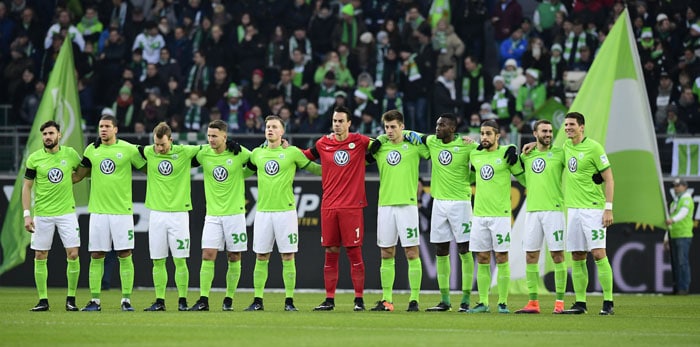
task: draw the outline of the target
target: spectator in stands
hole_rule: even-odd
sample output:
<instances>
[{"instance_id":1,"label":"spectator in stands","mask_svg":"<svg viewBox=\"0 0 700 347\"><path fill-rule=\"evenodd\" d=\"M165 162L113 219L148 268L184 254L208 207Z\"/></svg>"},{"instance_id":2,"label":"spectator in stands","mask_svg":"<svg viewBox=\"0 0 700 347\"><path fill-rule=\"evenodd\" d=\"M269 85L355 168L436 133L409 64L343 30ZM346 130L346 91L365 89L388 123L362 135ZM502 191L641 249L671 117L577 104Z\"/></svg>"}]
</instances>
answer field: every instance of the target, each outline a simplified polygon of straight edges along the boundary
<instances>
[{"instance_id":1,"label":"spectator in stands","mask_svg":"<svg viewBox=\"0 0 700 347\"><path fill-rule=\"evenodd\" d=\"M186 97L180 82L176 79L174 77L170 77L167 83L167 88L163 98L167 100L168 108L167 114L183 114L185 107L185 101Z\"/></svg>"},{"instance_id":2,"label":"spectator in stands","mask_svg":"<svg viewBox=\"0 0 700 347\"><path fill-rule=\"evenodd\" d=\"M511 37L514 29L519 28L523 17L522 8L518 1L519 0L500 0L494 7L491 17L491 22L493 29L496 48L500 49L502 42ZM500 59L501 62L506 59Z\"/></svg>"},{"instance_id":3,"label":"spectator in stands","mask_svg":"<svg viewBox=\"0 0 700 347\"><path fill-rule=\"evenodd\" d=\"M581 60L581 47L585 46L589 48L589 52L596 49L597 44L595 38L584 30L584 24L581 20L577 19L573 22L572 30L565 36L563 57L569 67Z\"/></svg>"},{"instance_id":4,"label":"spectator in stands","mask_svg":"<svg viewBox=\"0 0 700 347\"><path fill-rule=\"evenodd\" d=\"M547 96L545 86L539 81L540 75L539 71L533 68L526 70L526 82L519 90L516 102L516 111L521 113L523 119L529 119L534 115L534 111L538 110L545 103Z\"/></svg>"},{"instance_id":5,"label":"spectator in stands","mask_svg":"<svg viewBox=\"0 0 700 347\"><path fill-rule=\"evenodd\" d=\"M593 60L593 54L588 46L581 46L579 49L578 59L572 63L569 64L568 70L575 71L583 71L587 72L590 68L592 64ZM649 58L648 62L649 61L653 63Z\"/></svg>"},{"instance_id":6,"label":"spectator in stands","mask_svg":"<svg viewBox=\"0 0 700 347\"><path fill-rule=\"evenodd\" d=\"M188 73L192 64L193 56L191 41L189 40L183 27L176 27L173 32L173 41L168 43L172 59L173 58L180 63L180 76L187 76Z\"/></svg>"},{"instance_id":7,"label":"spectator in stands","mask_svg":"<svg viewBox=\"0 0 700 347\"><path fill-rule=\"evenodd\" d=\"M664 110L666 114L666 118L661 122L657 128L656 132L662 134L669 136L682 135L688 134L689 130L687 124L683 121L679 119L678 114L678 109L675 103L672 103L665 107Z\"/></svg>"},{"instance_id":8,"label":"spectator in stands","mask_svg":"<svg viewBox=\"0 0 700 347\"><path fill-rule=\"evenodd\" d=\"M504 80L506 86L512 93L517 94L520 87L525 81L522 68L519 67L517 63L514 59L508 59L505 63L503 68L500 73Z\"/></svg>"},{"instance_id":9,"label":"spectator in stands","mask_svg":"<svg viewBox=\"0 0 700 347\"><path fill-rule=\"evenodd\" d=\"M522 60L522 65L523 69L534 68L543 72L548 70L549 65L550 61L549 56L549 52L542 39L538 37L535 37L528 41L527 48L523 55Z\"/></svg>"},{"instance_id":10,"label":"spectator in stands","mask_svg":"<svg viewBox=\"0 0 700 347\"><path fill-rule=\"evenodd\" d=\"M207 65L212 69L218 66L230 66L234 55L231 45L225 39L223 29L218 25L212 26L210 35L204 39L201 48L206 58Z\"/></svg>"},{"instance_id":11,"label":"spectator in stands","mask_svg":"<svg viewBox=\"0 0 700 347\"><path fill-rule=\"evenodd\" d=\"M183 113L182 124L183 128L188 131L199 132L207 128L205 125L209 123L208 112L204 106L206 103L206 97L201 96L197 91L190 93L185 103L186 108Z\"/></svg>"},{"instance_id":12,"label":"spectator in stands","mask_svg":"<svg viewBox=\"0 0 700 347\"><path fill-rule=\"evenodd\" d=\"M138 48L142 49L143 59L149 63L156 64L160 59L160 49L165 46L165 41L162 35L158 31L156 23L152 21L145 22L145 31L137 35L132 47L132 51Z\"/></svg>"},{"instance_id":13,"label":"spectator in stands","mask_svg":"<svg viewBox=\"0 0 700 347\"><path fill-rule=\"evenodd\" d=\"M452 15L455 31L466 46L465 52L474 56L483 62L484 57L484 51L485 33L484 24L487 20L488 16L486 5L484 0L478 0L474 1L460 1L456 2Z\"/></svg>"},{"instance_id":14,"label":"spectator in stands","mask_svg":"<svg viewBox=\"0 0 700 347\"><path fill-rule=\"evenodd\" d=\"M493 78L494 93L491 101L491 106L498 118L497 121L502 129L510 124L511 117L515 112L515 108L516 102L515 98L511 92L506 86L505 79L499 75Z\"/></svg>"},{"instance_id":15,"label":"spectator in stands","mask_svg":"<svg viewBox=\"0 0 700 347\"><path fill-rule=\"evenodd\" d=\"M201 50L194 53L194 65L190 69L187 75L187 80L184 89L185 93L189 93L193 91L202 92L206 91L211 81L211 73L210 68L207 64L207 58L205 53Z\"/></svg>"},{"instance_id":16,"label":"spectator in stands","mask_svg":"<svg viewBox=\"0 0 700 347\"><path fill-rule=\"evenodd\" d=\"M360 122L356 129L358 133L370 136L375 137L383 133L383 129L382 125L371 112L371 109L364 109L362 112Z\"/></svg>"},{"instance_id":17,"label":"spectator in stands","mask_svg":"<svg viewBox=\"0 0 700 347\"><path fill-rule=\"evenodd\" d=\"M325 121L323 120L315 103L309 102L306 108L306 117L302 119L297 130L298 133L308 134L323 133L327 133L329 129Z\"/></svg>"},{"instance_id":18,"label":"spectator in stands","mask_svg":"<svg viewBox=\"0 0 700 347\"><path fill-rule=\"evenodd\" d=\"M351 51L356 48L360 35L366 31L364 23L356 18L354 13L355 9L352 4L348 3L341 7L341 19L335 27L331 35L334 44L336 49L340 43L346 44Z\"/></svg>"},{"instance_id":19,"label":"spectator in stands","mask_svg":"<svg viewBox=\"0 0 700 347\"><path fill-rule=\"evenodd\" d=\"M27 7L22 10L21 19L18 24L19 31L25 32L33 46L37 49L39 54L44 48L43 44L44 34L39 21L36 17L36 14L34 9L30 7Z\"/></svg>"},{"instance_id":20,"label":"spectator in stands","mask_svg":"<svg viewBox=\"0 0 700 347\"><path fill-rule=\"evenodd\" d=\"M311 62L304 62L303 53L298 49L294 49L291 66L292 82L295 86L299 88L301 92L301 96L307 98L313 89L311 88L314 84L314 76L315 70L314 70Z\"/></svg>"},{"instance_id":21,"label":"spectator in stands","mask_svg":"<svg viewBox=\"0 0 700 347\"><path fill-rule=\"evenodd\" d=\"M277 115L283 120L285 129L285 133L293 133L297 132L298 123L294 117L292 112L289 106L285 105L280 110ZM304 105L304 113L306 109Z\"/></svg>"},{"instance_id":22,"label":"spectator in stands","mask_svg":"<svg viewBox=\"0 0 700 347\"><path fill-rule=\"evenodd\" d=\"M313 52L312 46L311 42L307 36L306 26L306 22L305 24L294 27L293 35L289 38L287 46L288 50L289 59L292 60L294 50L298 48L302 52L304 59L304 63L308 62L312 60Z\"/></svg>"},{"instance_id":23,"label":"spectator in stands","mask_svg":"<svg viewBox=\"0 0 700 347\"><path fill-rule=\"evenodd\" d=\"M88 6L85 11L84 15L81 19L77 26L77 29L86 41L96 42L100 35L103 30L103 24L99 20L97 13L96 7L92 6Z\"/></svg>"},{"instance_id":24,"label":"spectator in stands","mask_svg":"<svg viewBox=\"0 0 700 347\"><path fill-rule=\"evenodd\" d=\"M563 80L564 72L567 68L565 62L562 58L562 48L560 44L557 43L552 45L551 54L549 58L548 65L542 71L546 81L547 95L552 96L558 96L563 99L564 95L564 89Z\"/></svg>"},{"instance_id":25,"label":"spectator in stands","mask_svg":"<svg viewBox=\"0 0 700 347\"><path fill-rule=\"evenodd\" d=\"M428 124L430 117L428 113L428 105L430 94L430 90L434 83L436 71L434 70L435 62L435 53L432 47L431 40L431 29L429 24L424 22L418 28L414 33L418 39L418 48L414 53L402 47L401 57L403 61L402 72L402 86L404 93L404 102L405 116L407 120L407 127L420 132L426 132L428 129Z\"/></svg>"},{"instance_id":26,"label":"spectator in stands","mask_svg":"<svg viewBox=\"0 0 700 347\"><path fill-rule=\"evenodd\" d=\"M57 22L48 29L44 42L44 48L48 50L52 47L52 44L55 39L57 34L61 34L64 37L68 36L79 47L80 51L84 51L85 41L82 35L78 30L71 22L71 16L69 11L65 9L60 9L57 14ZM11 35L7 36L11 38Z\"/></svg>"},{"instance_id":27,"label":"spectator in stands","mask_svg":"<svg viewBox=\"0 0 700 347\"><path fill-rule=\"evenodd\" d=\"M465 46L463 42L455 32L453 27L445 18L438 20L432 39L433 50L437 52L437 60L436 71L442 71L442 67L447 66L457 66L457 65L465 50Z\"/></svg>"},{"instance_id":28,"label":"spectator in stands","mask_svg":"<svg viewBox=\"0 0 700 347\"><path fill-rule=\"evenodd\" d=\"M648 88L649 98L651 102L651 110L654 117L654 123L658 129L661 124L667 119L667 107L673 103L677 102L679 96L676 88L674 88L674 83L667 71L662 71L660 74L660 79L657 88ZM677 113L677 107L674 113Z\"/></svg>"},{"instance_id":29,"label":"spectator in stands","mask_svg":"<svg viewBox=\"0 0 700 347\"><path fill-rule=\"evenodd\" d=\"M691 87L684 87L680 95L678 103L678 118L687 125L689 133L696 134L700 133L700 104L692 91Z\"/></svg>"},{"instance_id":30,"label":"spectator in stands","mask_svg":"<svg viewBox=\"0 0 700 347\"><path fill-rule=\"evenodd\" d=\"M136 120L134 104L134 100L131 89L127 86L122 86L120 90L117 98L111 106L111 111L118 120L119 128L126 132L133 130L134 122ZM140 123L145 126L144 121L139 120ZM155 126L152 123L151 126Z\"/></svg>"},{"instance_id":31,"label":"spectator in stands","mask_svg":"<svg viewBox=\"0 0 700 347\"><path fill-rule=\"evenodd\" d=\"M279 81L276 86L277 90L282 94L284 101L286 105L297 105L298 102L302 95L301 91L292 81L292 71L288 68L282 68L280 74Z\"/></svg>"},{"instance_id":32,"label":"spectator in stands","mask_svg":"<svg viewBox=\"0 0 700 347\"><path fill-rule=\"evenodd\" d=\"M318 85L317 89L312 96L311 100L315 100L317 106L320 114L326 114L333 111L332 107L336 102L336 91L340 91L336 83L336 76L333 70L327 71L323 77L322 82Z\"/></svg>"},{"instance_id":33,"label":"spectator in stands","mask_svg":"<svg viewBox=\"0 0 700 347\"><path fill-rule=\"evenodd\" d=\"M261 57L264 57L265 46L263 41L258 33L258 29L254 24L250 24L245 29L245 34L236 51L236 62L238 65L238 71L240 83L243 85L247 85L251 81L249 79L252 75L253 70L259 69L263 69L265 65Z\"/></svg>"},{"instance_id":34,"label":"spectator in stands","mask_svg":"<svg viewBox=\"0 0 700 347\"><path fill-rule=\"evenodd\" d=\"M207 101L205 107L209 109L217 105L218 101L225 98L225 95L228 90L230 83L226 69L222 66L217 66L214 70L214 77L205 92L204 95Z\"/></svg>"},{"instance_id":35,"label":"spectator in stands","mask_svg":"<svg viewBox=\"0 0 700 347\"><path fill-rule=\"evenodd\" d=\"M360 71L359 67L357 54L355 52L357 48L351 50L347 44L339 43L336 50L338 59L342 71L343 67L348 73L348 77L339 78L337 74L339 88L340 87L346 89L353 88L355 83L354 78L359 75Z\"/></svg>"},{"instance_id":36,"label":"spectator in stands","mask_svg":"<svg viewBox=\"0 0 700 347\"><path fill-rule=\"evenodd\" d=\"M395 83L391 83L386 86L384 96L381 102L380 114L384 114L386 112L390 110L397 110L403 114L403 102L401 97L398 92L398 87Z\"/></svg>"},{"instance_id":37,"label":"spectator in stands","mask_svg":"<svg viewBox=\"0 0 700 347\"><path fill-rule=\"evenodd\" d=\"M425 19L421 13L418 4L412 3L408 8L406 12L401 33L401 45L410 47L412 51L414 49L419 46L415 33L418 29L422 23L425 23Z\"/></svg>"},{"instance_id":38,"label":"spectator in stands","mask_svg":"<svg viewBox=\"0 0 700 347\"><path fill-rule=\"evenodd\" d=\"M147 129L156 125L161 122L167 120L167 106L162 100L160 88L154 87L146 90L147 98L141 102L141 115L140 119L145 123ZM182 130L185 130L183 126L182 119L178 117L178 122Z\"/></svg>"},{"instance_id":39,"label":"spectator in stands","mask_svg":"<svg viewBox=\"0 0 700 347\"><path fill-rule=\"evenodd\" d=\"M432 101L432 114L434 119L431 124L435 122L439 116L446 113L457 114L459 113L461 103L458 97L458 89L455 82L456 73L455 66L447 65L442 67L433 88Z\"/></svg>"},{"instance_id":40,"label":"spectator in stands","mask_svg":"<svg viewBox=\"0 0 700 347\"><path fill-rule=\"evenodd\" d=\"M173 28L177 26L178 22L177 14L172 0L155 0L151 8L147 13L147 20L157 21L161 18L165 18L167 21L169 26Z\"/></svg>"},{"instance_id":41,"label":"spectator in stands","mask_svg":"<svg viewBox=\"0 0 700 347\"><path fill-rule=\"evenodd\" d=\"M326 1L315 1L316 9L312 18L309 24L308 37L311 43L314 61L319 62L324 60L325 54L333 49L333 44L332 37L327 34L333 32L337 22L337 18L333 16L330 7ZM291 60L294 60L293 55ZM293 50L289 50L293 53Z\"/></svg>"},{"instance_id":42,"label":"spectator in stands","mask_svg":"<svg viewBox=\"0 0 700 347\"><path fill-rule=\"evenodd\" d=\"M230 130L235 133L241 133L243 130L245 121L244 118L245 113L249 111L250 107L247 101L242 98L239 89L235 83L231 83L226 94L226 99L218 101L217 108L220 110L222 119L229 124Z\"/></svg>"},{"instance_id":43,"label":"spectator in stands","mask_svg":"<svg viewBox=\"0 0 700 347\"><path fill-rule=\"evenodd\" d=\"M268 86L264 83L264 72L260 69L255 69L252 73L250 85L245 86L243 89L243 98L248 101L251 106L257 106L261 107L262 111L267 114L270 113L267 103L270 92Z\"/></svg>"},{"instance_id":44,"label":"spectator in stands","mask_svg":"<svg viewBox=\"0 0 700 347\"><path fill-rule=\"evenodd\" d=\"M150 63L147 65L145 78L142 82L142 87L145 89L150 89L156 87L161 91L165 91L167 88L167 81L161 74L158 69L158 65L156 64Z\"/></svg>"},{"instance_id":45,"label":"spectator in stands","mask_svg":"<svg viewBox=\"0 0 700 347\"><path fill-rule=\"evenodd\" d=\"M566 14L568 13L567 7L558 0L543 0L537 7L533 14L533 24L546 46L551 46L553 43L552 29L556 26L556 16L557 12L562 12Z\"/></svg>"},{"instance_id":46,"label":"spectator in stands","mask_svg":"<svg viewBox=\"0 0 700 347\"><path fill-rule=\"evenodd\" d=\"M463 76L458 87L460 94L459 98L462 103L461 108L465 114L469 114L478 111L480 104L484 102L491 95L492 89L489 83L490 79L487 74L484 68L476 56L469 55L464 58L464 71ZM444 112L432 112L435 116L444 113L458 113L453 111L446 111Z\"/></svg>"},{"instance_id":47,"label":"spectator in stands","mask_svg":"<svg viewBox=\"0 0 700 347\"><path fill-rule=\"evenodd\" d=\"M42 97L45 90L45 82L38 80L34 85L34 90L31 94L26 95L22 103L22 107L19 114L22 121L20 124L28 125L32 125L35 117Z\"/></svg>"},{"instance_id":48,"label":"spectator in stands","mask_svg":"<svg viewBox=\"0 0 700 347\"><path fill-rule=\"evenodd\" d=\"M527 48L528 42L523 38L523 34L522 30L519 26L514 28L510 37L502 41L500 48L499 55L501 64L505 63L505 61L509 59L513 59L517 62L518 66L522 66L522 58Z\"/></svg>"}]
</instances>

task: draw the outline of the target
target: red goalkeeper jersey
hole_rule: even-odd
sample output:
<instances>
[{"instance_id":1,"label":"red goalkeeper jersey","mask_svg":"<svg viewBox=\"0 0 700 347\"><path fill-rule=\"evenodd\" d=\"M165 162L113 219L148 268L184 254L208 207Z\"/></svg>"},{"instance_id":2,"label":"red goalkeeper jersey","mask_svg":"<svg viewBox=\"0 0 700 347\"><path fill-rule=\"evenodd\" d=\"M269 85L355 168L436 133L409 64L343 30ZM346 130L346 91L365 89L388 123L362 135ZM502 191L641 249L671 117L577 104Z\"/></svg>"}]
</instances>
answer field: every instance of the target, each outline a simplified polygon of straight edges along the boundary
<instances>
[{"instance_id":1,"label":"red goalkeeper jersey","mask_svg":"<svg viewBox=\"0 0 700 347\"><path fill-rule=\"evenodd\" d=\"M356 133L350 133L346 140L340 141L323 136L316 143L314 148L304 150L304 154L311 160L320 158L322 169L322 187L323 191L322 204L322 209L351 208L361 208L367 206L365 187L365 154L369 144L370 138Z\"/></svg>"}]
</instances>

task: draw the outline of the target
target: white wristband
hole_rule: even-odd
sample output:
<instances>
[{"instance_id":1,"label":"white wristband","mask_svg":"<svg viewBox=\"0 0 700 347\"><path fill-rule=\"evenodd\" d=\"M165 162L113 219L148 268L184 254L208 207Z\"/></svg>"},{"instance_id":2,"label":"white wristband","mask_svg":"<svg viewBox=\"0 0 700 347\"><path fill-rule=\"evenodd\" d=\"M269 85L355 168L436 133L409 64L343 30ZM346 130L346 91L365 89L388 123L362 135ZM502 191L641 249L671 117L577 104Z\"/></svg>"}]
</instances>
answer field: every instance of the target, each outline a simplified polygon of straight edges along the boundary
<instances>
[{"instance_id":1,"label":"white wristband","mask_svg":"<svg viewBox=\"0 0 700 347\"><path fill-rule=\"evenodd\" d=\"M30 210L26 209L23 212L23 217L30 217L31 215L31 214Z\"/></svg>"},{"instance_id":2,"label":"white wristband","mask_svg":"<svg viewBox=\"0 0 700 347\"><path fill-rule=\"evenodd\" d=\"M613 208L613 203L611 202L606 202L605 205L605 210L612 210Z\"/></svg>"}]
</instances>

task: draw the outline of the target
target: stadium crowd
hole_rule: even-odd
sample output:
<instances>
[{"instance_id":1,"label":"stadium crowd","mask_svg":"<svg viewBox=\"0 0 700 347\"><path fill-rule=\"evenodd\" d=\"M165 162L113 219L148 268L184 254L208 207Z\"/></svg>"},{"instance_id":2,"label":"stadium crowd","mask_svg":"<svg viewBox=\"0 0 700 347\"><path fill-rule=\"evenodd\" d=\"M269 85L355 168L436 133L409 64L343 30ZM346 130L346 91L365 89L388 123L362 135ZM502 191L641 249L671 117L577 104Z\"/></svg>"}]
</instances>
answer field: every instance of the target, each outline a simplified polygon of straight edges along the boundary
<instances>
[{"instance_id":1,"label":"stadium crowd","mask_svg":"<svg viewBox=\"0 0 700 347\"><path fill-rule=\"evenodd\" d=\"M385 1L338 0L238 1L204 0L9 0L0 2L0 67L3 79L0 103L11 104L11 124L31 124L63 39L72 40L82 113L86 126L95 126L104 107L111 108L119 121L122 132L150 133L158 122L167 121L174 132L206 132L208 122L219 118L229 123L233 133L262 133L263 118L274 113L286 121L287 133L323 133L329 131L332 112L335 106L349 106L353 111L353 130L369 135L381 133L380 114L393 108L405 113L407 128L428 132L437 115L450 111L459 115L459 131L477 131L481 121L495 119L502 126L502 141L509 142L508 133L531 133L530 121L551 96L568 106L575 94L576 77L588 70L611 25L626 7L630 11L657 133L669 135L700 132L700 4L694 1L542 0L532 13L525 13L518 0L407 0Z\"/></svg>"}]
</instances>

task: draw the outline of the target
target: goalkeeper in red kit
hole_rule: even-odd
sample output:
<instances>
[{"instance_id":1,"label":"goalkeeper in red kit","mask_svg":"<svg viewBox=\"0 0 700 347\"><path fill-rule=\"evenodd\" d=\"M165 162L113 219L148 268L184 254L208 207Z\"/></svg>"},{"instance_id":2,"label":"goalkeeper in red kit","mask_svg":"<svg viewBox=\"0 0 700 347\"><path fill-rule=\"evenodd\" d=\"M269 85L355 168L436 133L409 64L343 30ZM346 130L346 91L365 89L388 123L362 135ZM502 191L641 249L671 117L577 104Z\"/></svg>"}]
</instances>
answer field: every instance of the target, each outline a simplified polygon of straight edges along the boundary
<instances>
[{"instance_id":1,"label":"goalkeeper in red kit","mask_svg":"<svg viewBox=\"0 0 700 347\"><path fill-rule=\"evenodd\" d=\"M338 269L340 246L345 247L351 268L351 277L355 292L354 311L365 311L363 297L365 269L361 248L364 236L364 227L363 208L367 205L365 189L365 158L371 139L366 136L349 132L352 114L348 108L341 106L334 109L332 120L332 135L320 137L312 148L302 151L311 160L320 159L322 168L322 185L323 193L321 211L321 226L322 234L321 243L325 250L324 279L326 294L325 301L313 309L317 311L330 311L335 309L334 299L338 280Z\"/></svg>"}]
</instances>

